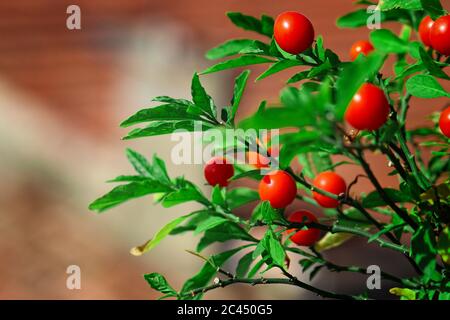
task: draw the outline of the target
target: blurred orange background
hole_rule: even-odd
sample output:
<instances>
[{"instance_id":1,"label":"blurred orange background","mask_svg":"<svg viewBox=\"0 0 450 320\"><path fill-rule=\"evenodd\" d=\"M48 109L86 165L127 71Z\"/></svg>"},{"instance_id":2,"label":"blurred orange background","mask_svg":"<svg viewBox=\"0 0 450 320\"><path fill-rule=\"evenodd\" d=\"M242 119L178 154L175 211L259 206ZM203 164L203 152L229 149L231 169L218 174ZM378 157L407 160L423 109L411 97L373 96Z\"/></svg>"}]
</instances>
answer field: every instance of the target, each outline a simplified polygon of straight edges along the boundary
<instances>
[{"instance_id":1,"label":"blurred orange background","mask_svg":"<svg viewBox=\"0 0 450 320\"><path fill-rule=\"evenodd\" d=\"M203 57L206 50L230 38L254 36L233 26L224 15L229 10L259 16L263 13L275 16L286 9L300 11L311 19L318 35L323 35L325 44L345 59L353 42L367 38L369 29L339 29L334 25L337 18L355 9L351 0L278 1L234 0L223 1L213 0L115 0L76 1L58 0L0 1L0 299L152 299L158 296L144 281L142 275L149 272L162 272L176 289L202 266L202 262L183 250L195 248L196 240L193 235L167 238L153 251L141 257L130 256L128 249L144 242L169 220L197 207L190 204L169 209L153 206L151 197L137 200L100 215L87 211L89 202L111 188L104 181L118 175L132 172L124 155L125 147L133 147L147 156L157 153L164 159L169 160L171 143L168 137L150 138L133 142L119 140L127 132L117 126L121 120L150 103L151 98L158 95L189 97L191 75L211 64ZM379 249L375 244L368 245L362 240L352 240L341 248L328 252L328 257L336 262L348 264L380 264L384 270L400 275L408 274L412 270L397 253ZM297 288L236 286L211 292L206 298L241 299L281 299L316 298L311 294ZM262 100L276 101L280 90L288 76L294 73L290 70L257 83L250 81L239 112L239 118L247 117ZM365 276L324 273L313 282L326 289L353 293L365 290ZM219 105L227 103L232 93L233 80L239 69L203 77L203 82ZM439 110L449 101L413 99L409 122L411 127L431 123L427 116L433 111ZM173 176L184 174L193 181L203 184L202 166L175 166L168 163L169 173ZM66 268L73 263L81 268L81 290L67 290L66 285ZM81 8L81 30L66 29L67 7L73 3ZM369 157L385 186L397 181L387 175L387 163L380 157ZM344 176L354 177L358 172L352 166L339 169ZM356 192L371 190L363 178L357 185ZM267 66L253 67L252 80ZM208 252L224 250L227 245L218 245ZM450 0L443 0L443 4L449 10Z\"/></svg>"}]
</instances>

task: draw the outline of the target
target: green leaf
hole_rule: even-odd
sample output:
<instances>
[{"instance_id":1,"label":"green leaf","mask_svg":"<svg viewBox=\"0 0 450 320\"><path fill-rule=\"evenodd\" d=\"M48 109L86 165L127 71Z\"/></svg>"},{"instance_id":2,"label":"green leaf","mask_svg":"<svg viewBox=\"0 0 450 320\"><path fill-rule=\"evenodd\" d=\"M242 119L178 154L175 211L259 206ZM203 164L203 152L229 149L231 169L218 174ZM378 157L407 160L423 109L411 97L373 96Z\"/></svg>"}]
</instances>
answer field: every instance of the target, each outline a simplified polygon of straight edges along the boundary
<instances>
[{"instance_id":1,"label":"green leaf","mask_svg":"<svg viewBox=\"0 0 450 320\"><path fill-rule=\"evenodd\" d=\"M262 16L261 20L251 16L245 15L239 12L228 12L227 15L232 22L237 26L245 30L257 32L258 33L267 36L271 38L273 33L273 26L274 22L272 18L264 15Z\"/></svg>"},{"instance_id":2,"label":"green leaf","mask_svg":"<svg viewBox=\"0 0 450 320\"><path fill-rule=\"evenodd\" d=\"M366 208L372 208L380 206L385 206L387 205L380 195L377 191L374 191L369 194L365 197L363 198L362 203L363 207ZM410 196L399 190L389 188L385 188L384 190L385 192L392 201L396 203L405 203L412 202L412 200Z\"/></svg>"},{"instance_id":3,"label":"green leaf","mask_svg":"<svg viewBox=\"0 0 450 320\"><path fill-rule=\"evenodd\" d=\"M433 230L429 223L424 223L415 231L411 239L410 255L417 263L424 273L430 280L433 276L436 271L436 260L437 248L436 241Z\"/></svg>"},{"instance_id":4,"label":"green leaf","mask_svg":"<svg viewBox=\"0 0 450 320\"><path fill-rule=\"evenodd\" d=\"M386 29L380 29L374 31L370 34L370 38L375 48L381 52L390 53L395 53L399 54L409 52L409 47L408 42L401 39L397 36L391 31Z\"/></svg>"},{"instance_id":5,"label":"green leaf","mask_svg":"<svg viewBox=\"0 0 450 320\"><path fill-rule=\"evenodd\" d=\"M251 170L242 172L240 173L236 173L231 179L230 177L230 181L238 180L247 177L258 181L262 179L263 177L263 175L261 175L261 170L257 169L253 170Z\"/></svg>"},{"instance_id":6,"label":"green leaf","mask_svg":"<svg viewBox=\"0 0 450 320\"><path fill-rule=\"evenodd\" d=\"M380 10L385 11L395 9L403 9L416 10L420 10L422 9L421 0L381 0L379 4Z\"/></svg>"},{"instance_id":7,"label":"green leaf","mask_svg":"<svg viewBox=\"0 0 450 320\"><path fill-rule=\"evenodd\" d=\"M164 161L156 156L156 154L153 155L152 168L152 173L151 171L152 177L156 180L161 181L167 183L169 186L171 183L170 178L168 175L166 167Z\"/></svg>"},{"instance_id":8,"label":"green leaf","mask_svg":"<svg viewBox=\"0 0 450 320\"><path fill-rule=\"evenodd\" d=\"M440 0L420 0L421 4L423 8L431 17L434 21L435 20L446 13L442 6L440 2Z\"/></svg>"},{"instance_id":9,"label":"green leaf","mask_svg":"<svg viewBox=\"0 0 450 320\"><path fill-rule=\"evenodd\" d=\"M439 236L437 246L437 251L440 256L445 264L450 264L450 228L446 227L441 233Z\"/></svg>"},{"instance_id":10,"label":"green leaf","mask_svg":"<svg viewBox=\"0 0 450 320\"><path fill-rule=\"evenodd\" d=\"M233 123L236 113L240 104L241 99L243 95L247 82L250 72L249 70L245 70L235 79L235 83L234 87L233 96L231 103L232 107L230 117L228 121L229 123Z\"/></svg>"},{"instance_id":11,"label":"green leaf","mask_svg":"<svg viewBox=\"0 0 450 320\"><path fill-rule=\"evenodd\" d=\"M154 122L147 126L143 128L138 128L131 131L122 139L128 140L145 137L162 135L166 134L170 134L176 132L192 132L197 130L200 131L205 131L213 127L213 126L207 123L198 121L186 120L182 120L180 121L174 121Z\"/></svg>"},{"instance_id":12,"label":"green leaf","mask_svg":"<svg viewBox=\"0 0 450 320\"><path fill-rule=\"evenodd\" d=\"M149 180L149 178L148 177L133 175L122 175L115 178L111 179L107 181L108 183L127 182L141 182Z\"/></svg>"},{"instance_id":13,"label":"green leaf","mask_svg":"<svg viewBox=\"0 0 450 320\"><path fill-rule=\"evenodd\" d=\"M209 205L209 202L202 193L196 186L191 183L186 181L186 184L180 189L167 194L162 200L162 205L167 208L183 203L191 201L196 201L205 205Z\"/></svg>"},{"instance_id":14,"label":"green leaf","mask_svg":"<svg viewBox=\"0 0 450 320\"><path fill-rule=\"evenodd\" d=\"M254 222L258 220L262 221L268 224L271 224L276 221L279 222L284 222L285 220L281 213L277 210L271 207L270 203L268 201L264 201L260 203L259 203L257 207L254 210L252 214L251 220Z\"/></svg>"},{"instance_id":15,"label":"green leaf","mask_svg":"<svg viewBox=\"0 0 450 320\"><path fill-rule=\"evenodd\" d=\"M132 165L137 173L142 176L154 178L153 175L153 169L151 165L146 159L143 155L127 147L126 151L126 155L129 161Z\"/></svg>"},{"instance_id":16,"label":"green leaf","mask_svg":"<svg viewBox=\"0 0 450 320\"><path fill-rule=\"evenodd\" d=\"M216 107L212 99L206 92L200 81L197 73L195 72L192 80L191 89L192 99L195 105L199 107L202 111L211 116L214 117L216 116Z\"/></svg>"},{"instance_id":17,"label":"green leaf","mask_svg":"<svg viewBox=\"0 0 450 320\"><path fill-rule=\"evenodd\" d=\"M228 220L222 217L218 216L211 215L210 217L198 224L197 228L195 229L194 234L199 234L205 231L220 225L220 224L228 222Z\"/></svg>"},{"instance_id":18,"label":"green leaf","mask_svg":"<svg viewBox=\"0 0 450 320\"><path fill-rule=\"evenodd\" d=\"M177 292L170 286L165 278L165 277L158 273L149 273L151 274L146 274L145 273L144 278L149 284L152 288L166 295L171 296L177 296Z\"/></svg>"},{"instance_id":19,"label":"green leaf","mask_svg":"<svg viewBox=\"0 0 450 320\"><path fill-rule=\"evenodd\" d=\"M400 296L402 300L416 300L416 291L410 289L404 288L392 288L388 291L392 294L398 296Z\"/></svg>"},{"instance_id":20,"label":"green leaf","mask_svg":"<svg viewBox=\"0 0 450 320\"><path fill-rule=\"evenodd\" d=\"M385 227L381 230L375 234L371 236L368 240L369 243L374 241L384 234L388 233L394 230L404 228L402 227L406 226L406 223L402 223L398 224L392 224Z\"/></svg>"},{"instance_id":21,"label":"green leaf","mask_svg":"<svg viewBox=\"0 0 450 320\"><path fill-rule=\"evenodd\" d=\"M247 204L251 202L259 200L259 193L253 189L247 188L241 187L243 188L236 188L229 191L228 190L227 197L227 202L230 209L232 210Z\"/></svg>"},{"instance_id":22,"label":"green leaf","mask_svg":"<svg viewBox=\"0 0 450 320\"><path fill-rule=\"evenodd\" d=\"M374 52L370 55L366 57L362 55L353 62L345 66L342 71L339 78L336 83L337 93L336 117L338 120L342 120L347 107L354 95L363 83L374 77L383 65L385 58L385 56Z\"/></svg>"},{"instance_id":23,"label":"green leaf","mask_svg":"<svg viewBox=\"0 0 450 320\"><path fill-rule=\"evenodd\" d=\"M352 28L363 27L367 26L368 19L374 14L367 11L367 9L360 9L355 11L341 17L337 21L337 26L341 28ZM380 22L391 21L396 21L401 18L405 19L404 18L408 16L408 12L404 10L392 10L387 12L380 12Z\"/></svg>"},{"instance_id":24,"label":"green leaf","mask_svg":"<svg viewBox=\"0 0 450 320\"><path fill-rule=\"evenodd\" d=\"M248 271L247 277L251 279L252 278L257 274L260 269L261 269L265 262L264 259L261 259L255 264L249 272Z\"/></svg>"},{"instance_id":25,"label":"green leaf","mask_svg":"<svg viewBox=\"0 0 450 320\"><path fill-rule=\"evenodd\" d=\"M421 98L431 98L446 97L450 97L450 93L446 92L434 77L429 75L417 75L407 80L406 87L411 95Z\"/></svg>"},{"instance_id":26,"label":"green leaf","mask_svg":"<svg viewBox=\"0 0 450 320\"><path fill-rule=\"evenodd\" d=\"M253 242L257 240L250 235L246 231L235 223L231 222L226 222L205 231L204 235L198 244L197 249L199 252L211 244L217 242L224 242L230 240L240 240L251 241Z\"/></svg>"},{"instance_id":27,"label":"green leaf","mask_svg":"<svg viewBox=\"0 0 450 320\"><path fill-rule=\"evenodd\" d=\"M256 81L263 79L269 76L286 69L296 66L302 65L302 62L297 60L291 60L285 59L277 62L272 65L264 72L259 76L257 77Z\"/></svg>"},{"instance_id":28,"label":"green leaf","mask_svg":"<svg viewBox=\"0 0 450 320\"><path fill-rule=\"evenodd\" d=\"M272 59L271 59L255 55L244 55L239 57L222 62L212 66L201 72L201 74L207 74L225 70L240 67L251 65L276 62Z\"/></svg>"},{"instance_id":29,"label":"green leaf","mask_svg":"<svg viewBox=\"0 0 450 320\"><path fill-rule=\"evenodd\" d=\"M237 265L236 270L236 277L241 278L245 277L247 274L253 261L252 252L249 252L240 259Z\"/></svg>"},{"instance_id":30,"label":"green leaf","mask_svg":"<svg viewBox=\"0 0 450 320\"><path fill-rule=\"evenodd\" d=\"M284 249L282 245L278 239L276 237L274 233L271 229L268 229L265 236L263 240L263 245L267 253L268 253L274 264L283 268L284 268L286 254Z\"/></svg>"},{"instance_id":31,"label":"green leaf","mask_svg":"<svg viewBox=\"0 0 450 320\"><path fill-rule=\"evenodd\" d=\"M211 196L212 202L213 204L218 205L222 207L225 206L226 202L225 195L226 197L226 189L221 187L218 185L216 185L212 190Z\"/></svg>"},{"instance_id":32,"label":"green leaf","mask_svg":"<svg viewBox=\"0 0 450 320\"><path fill-rule=\"evenodd\" d=\"M197 213L195 212L190 214L179 217L166 224L163 228L158 231L154 237L146 242L142 245L134 247L130 250L131 255L140 256L156 247L166 236L168 236L173 229L183 222L189 217Z\"/></svg>"},{"instance_id":33,"label":"green leaf","mask_svg":"<svg viewBox=\"0 0 450 320\"><path fill-rule=\"evenodd\" d=\"M172 120L199 119L199 117L188 113L187 110L187 106L178 104L166 104L163 105L141 110L124 121L119 125L122 127L129 127L129 126L145 122L157 121L168 120Z\"/></svg>"},{"instance_id":34,"label":"green leaf","mask_svg":"<svg viewBox=\"0 0 450 320\"><path fill-rule=\"evenodd\" d=\"M185 294L184 299L200 299L203 294L199 294L194 297L187 295L190 291L206 286L212 279L217 272L217 268L220 267L229 259L235 254L248 246L243 246L234 249L217 254L212 256L209 261L205 263L201 270L195 275L191 278L186 281L183 286L181 290L181 294Z\"/></svg>"},{"instance_id":35,"label":"green leaf","mask_svg":"<svg viewBox=\"0 0 450 320\"><path fill-rule=\"evenodd\" d=\"M423 48L424 47L419 47L419 51L421 59L423 63L423 64L430 73L432 75L440 78L449 80L450 78L440 67L430 56Z\"/></svg>"},{"instance_id":36,"label":"green leaf","mask_svg":"<svg viewBox=\"0 0 450 320\"><path fill-rule=\"evenodd\" d=\"M230 40L223 43L218 46L211 49L206 53L206 58L212 60L218 59L238 54L244 52L248 53L252 52L254 53L258 52L268 55L269 53L269 46L261 41L249 39L233 39L235 40Z\"/></svg>"},{"instance_id":37,"label":"green leaf","mask_svg":"<svg viewBox=\"0 0 450 320\"><path fill-rule=\"evenodd\" d=\"M172 191L169 187L163 184L158 181L154 181L149 179L148 181L136 182L132 182L125 185L121 185L116 187L109 192L103 196L97 199L89 205L89 209L101 212L135 198L141 197L150 194Z\"/></svg>"},{"instance_id":38,"label":"green leaf","mask_svg":"<svg viewBox=\"0 0 450 320\"><path fill-rule=\"evenodd\" d=\"M291 84L308 78L309 70L304 70L306 71L302 71L296 74L289 79L288 78L287 84Z\"/></svg>"}]
</instances>

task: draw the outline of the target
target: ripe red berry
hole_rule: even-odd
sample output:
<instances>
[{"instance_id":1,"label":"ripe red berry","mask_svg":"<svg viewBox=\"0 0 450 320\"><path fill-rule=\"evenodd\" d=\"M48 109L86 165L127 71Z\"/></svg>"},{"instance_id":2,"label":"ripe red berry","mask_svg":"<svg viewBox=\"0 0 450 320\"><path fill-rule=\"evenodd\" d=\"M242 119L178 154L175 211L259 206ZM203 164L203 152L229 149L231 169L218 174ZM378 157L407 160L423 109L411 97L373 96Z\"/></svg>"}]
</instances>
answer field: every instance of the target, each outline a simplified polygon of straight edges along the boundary
<instances>
[{"instance_id":1,"label":"ripe red berry","mask_svg":"<svg viewBox=\"0 0 450 320\"><path fill-rule=\"evenodd\" d=\"M375 49L369 41L361 40L362 41L358 41L353 44L350 50L350 54L351 60L355 60L359 55L360 54L367 55Z\"/></svg>"},{"instance_id":2,"label":"ripe red berry","mask_svg":"<svg viewBox=\"0 0 450 320\"><path fill-rule=\"evenodd\" d=\"M315 187L336 195L339 195L346 192L346 183L343 178L339 175L333 172L329 171L330 172L324 172L317 175L313 182L313 186ZM320 206L327 208L336 208L339 204L338 200L322 195L317 192L313 192L313 198L317 201Z\"/></svg>"},{"instance_id":3,"label":"ripe red berry","mask_svg":"<svg viewBox=\"0 0 450 320\"><path fill-rule=\"evenodd\" d=\"M360 88L351 101L346 111L345 116L346 121L354 128L360 130L376 130L382 126L387 120L390 110L388 101L383 91L373 84L365 83Z\"/></svg>"},{"instance_id":4,"label":"ripe red berry","mask_svg":"<svg viewBox=\"0 0 450 320\"><path fill-rule=\"evenodd\" d=\"M430 32L432 27L434 23L430 16L426 16L421 22L419 26L419 33L421 41L427 46L431 46L430 37Z\"/></svg>"},{"instance_id":5,"label":"ripe red berry","mask_svg":"<svg viewBox=\"0 0 450 320\"><path fill-rule=\"evenodd\" d=\"M441 112L441 114L439 120L439 125L440 129L445 136L449 138L450 138L450 106Z\"/></svg>"},{"instance_id":6,"label":"ripe red berry","mask_svg":"<svg viewBox=\"0 0 450 320\"><path fill-rule=\"evenodd\" d=\"M296 231L294 235L290 237L291 241L300 246L310 246L316 243L320 238L320 230L316 228L309 228L309 229L297 231L296 229L291 229L286 232L289 234ZM303 223L307 224L307 222L317 222L317 218L311 213L308 211L302 210L289 215L291 216L287 219L291 222L299 223Z\"/></svg>"},{"instance_id":7,"label":"ripe red berry","mask_svg":"<svg viewBox=\"0 0 450 320\"><path fill-rule=\"evenodd\" d=\"M227 163L225 158L215 157L208 161L204 169L204 176L208 183L212 186L218 185L223 187L228 185L228 181L234 174L234 169L233 165Z\"/></svg>"},{"instance_id":8,"label":"ripe red berry","mask_svg":"<svg viewBox=\"0 0 450 320\"><path fill-rule=\"evenodd\" d=\"M436 50L440 53L449 57L450 53L450 15L440 17L436 20L431 28L430 33L430 40L432 48Z\"/></svg>"},{"instance_id":9,"label":"ripe red berry","mask_svg":"<svg viewBox=\"0 0 450 320\"><path fill-rule=\"evenodd\" d=\"M274 26L274 37L280 48L289 53L294 54L298 54L304 51L310 47L314 40L314 29L310 20L300 13L290 11L282 13L276 18Z\"/></svg>"},{"instance_id":10,"label":"ripe red berry","mask_svg":"<svg viewBox=\"0 0 450 320\"><path fill-rule=\"evenodd\" d=\"M259 188L259 194L262 201L269 201L271 206L274 208L283 208L293 202L295 198L297 193L297 189L296 184L293 178L286 172L281 170L277 170L267 175L260 181Z\"/></svg>"}]
</instances>

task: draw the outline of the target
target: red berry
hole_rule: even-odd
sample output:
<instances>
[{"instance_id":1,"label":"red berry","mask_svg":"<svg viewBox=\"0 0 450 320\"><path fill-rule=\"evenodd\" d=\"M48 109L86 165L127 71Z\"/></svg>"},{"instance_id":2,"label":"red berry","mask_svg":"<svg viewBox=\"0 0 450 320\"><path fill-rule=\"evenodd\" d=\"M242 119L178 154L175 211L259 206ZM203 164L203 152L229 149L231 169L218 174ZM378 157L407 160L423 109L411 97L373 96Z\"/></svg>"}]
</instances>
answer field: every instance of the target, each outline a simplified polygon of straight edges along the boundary
<instances>
[{"instance_id":1,"label":"red berry","mask_svg":"<svg viewBox=\"0 0 450 320\"><path fill-rule=\"evenodd\" d=\"M436 20L431 28L430 33L430 40L432 48L436 50L440 53L449 57L450 53L450 15L440 17Z\"/></svg>"},{"instance_id":2,"label":"red berry","mask_svg":"<svg viewBox=\"0 0 450 320\"><path fill-rule=\"evenodd\" d=\"M204 176L208 183L212 186L218 185L223 187L228 185L228 181L234 174L234 169L233 165L227 163L225 158L215 157L208 161L204 169Z\"/></svg>"},{"instance_id":3,"label":"red berry","mask_svg":"<svg viewBox=\"0 0 450 320\"><path fill-rule=\"evenodd\" d=\"M421 41L427 46L431 46L430 37L430 31L434 23L430 16L426 16L421 22L419 26L419 33Z\"/></svg>"},{"instance_id":4,"label":"red berry","mask_svg":"<svg viewBox=\"0 0 450 320\"><path fill-rule=\"evenodd\" d=\"M346 121L354 128L360 130L376 130L382 126L387 120L390 110L388 101L383 91L373 84L365 83L360 88L356 94L355 94L346 111L345 116Z\"/></svg>"},{"instance_id":5,"label":"red berry","mask_svg":"<svg viewBox=\"0 0 450 320\"><path fill-rule=\"evenodd\" d=\"M282 13L276 18L274 26L274 38L281 49L292 54L298 54L311 47L314 40L314 29L310 20L300 13L290 11Z\"/></svg>"},{"instance_id":6,"label":"red berry","mask_svg":"<svg viewBox=\"0 0 450 320\"><path fill-rule=\"evenodd\" d=\"M441 114L439 120L439 126L442 132L446 137L450 138L450 106L441 112Z\"/></svg>"},{"instance_id":7,"label":"red berry","mask_svg":"<svg viewBox=\"0 0 450 320\"><path fill-rule=\"evenodd\" d=\"M293 202L295 198L297 193L297 189L296 184L293 178L286 172L281 170L277 170L267 175L260 181L259 188L259 194L262 201L269 201L271 206L274 208L283 208Z\"/></svg>"},{"instance_id":8,"label":"red berry","mask_svg":"<svg viewBox=\"0 0 450 320\"><path fill-rule=\"evenodd\" d=\"M375 49L369 41L361 40L362 41L358 41L353 44L350 50L350 54L351 60L355 60L359 55L360 54L362 54L366 56Z\"/></svg>"},{"instance_id":9,"label":"red berry","mask_svg":"<svg viewBox=\"0 0 450 320\"><path fill-rule=\"evenodd\" d=\"M320 238L320 230L316 228L309 228L309 229L297 231L294 235L290 237L291 241L300 246L310 246L317 242ZM302 210L292 214L288 219L291 222L299 223L303 223L307 224L307 222L317 222L317 218L311 213L308 211ZM296 229L291 229L286 232L291 233L296 231Z\"/></svg>"},{"instance_id":10,"label":"red berry","mask_svg":"<svg viewBox=\"0 0 450 320\"><path fill-rule=\"evenodd\" d=\"M343 178L339 175L333 172L329 171L330 172L324 172L317 175L313 182L313 186L315 187L336 195L339 195L346 192L346 183ZM322 195L317 192L313 192L313 198L317 201L320 206L327 208L336 208L339 204L338 200Z\"/></svg>"}]
</instances>

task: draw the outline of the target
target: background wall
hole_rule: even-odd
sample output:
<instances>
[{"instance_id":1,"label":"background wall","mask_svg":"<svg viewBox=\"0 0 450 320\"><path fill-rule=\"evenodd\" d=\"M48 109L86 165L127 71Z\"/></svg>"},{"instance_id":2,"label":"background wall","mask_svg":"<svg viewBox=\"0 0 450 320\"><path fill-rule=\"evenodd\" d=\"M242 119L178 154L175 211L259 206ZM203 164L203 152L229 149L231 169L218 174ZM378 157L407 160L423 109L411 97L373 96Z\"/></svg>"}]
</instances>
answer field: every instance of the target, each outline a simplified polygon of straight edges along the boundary
<instances>
[{"instance_id":1,"label":"background wall","mask_svg":"<svg viewBox=\"0 0 450 320\"><path fill-rule=\"evenodd\" d=\"M313 21L317 34L324 35L325 45L345 57L352 42L367 37L368 29L340 30L335 27L335 19L353 9L351 0L317 0L313 1L201 0L94 0L23 0L0 2L0 138L0 298L43 299L76 299L155 298L155 294L142 279L142 273L163 271L176 287L200 268L201 262L183 251L195 247L195 239L192 235L167 239L154 251L141 257L133 257L128 252L130 248L145 241L167 221L195 207L189 205L168 210L152 205L152 198L139 199L99 216L87 210L88 203L111 187L102 182L120 173L132 172L123 152L126 147L132 147L149 156L157 152L163 159L169 159L171 145L168 138L152 138L130 143L119 140L126 132L117 128L120 121L140 108L149 105L152 97L162 94L188 98L190 81L193 72L204 68L210 63L202 57L207 49L231 37L245 37L247 33L234 27L225 16L225 11L240 11L258 16L263 13L275 16L281 11L296 10L304 13ZM409 269L395 253L382 252L372 244L362 255L358 248L368 246L361 241L353 241L328 254L333 261L368 265L381 260L387 272L408 273ZM291 70L255 84L251 81L239 112L240 119L250 114L262 99L276 101L278 93ZM255 288L237 286L212 293L208 298L296 298L313 296L301 290L283 287ZM232 91L232 79L240 70L207 76L204 82L218 103L227 103ZM322 287L353 292L364 286L364 277L324 275L317 280ZM410 118L411 127L428 122L426 116L433 110L439 110L447 101L442 100L432 106L415 99ZM82 290L67 290L65 269L72 264L80 265L82 273ZM69 31L66 27L66 9L72 3L81 7L82 30ZM194 181L202 182L201 166L181 167L168 164L170 175L185 174ZM384 185L395 183L387 174L386 164L375 157L371 161L383 178ZM362 180L355 192L368 190L368 184ZM355 169L342 167L341 174L355 174ZM256 67L254 71L262 71L264 67ZM443 0L448 9L450 0Z\"/></svg>"}]
</instances>

